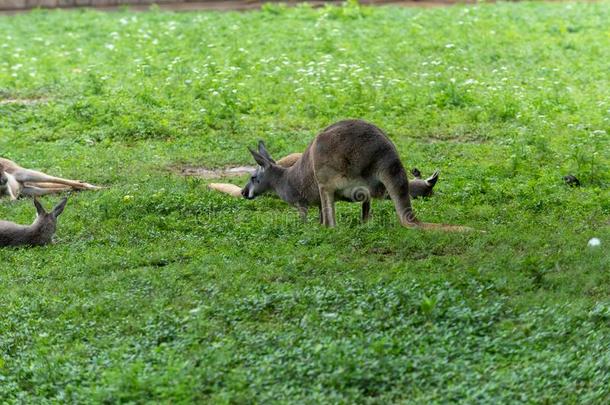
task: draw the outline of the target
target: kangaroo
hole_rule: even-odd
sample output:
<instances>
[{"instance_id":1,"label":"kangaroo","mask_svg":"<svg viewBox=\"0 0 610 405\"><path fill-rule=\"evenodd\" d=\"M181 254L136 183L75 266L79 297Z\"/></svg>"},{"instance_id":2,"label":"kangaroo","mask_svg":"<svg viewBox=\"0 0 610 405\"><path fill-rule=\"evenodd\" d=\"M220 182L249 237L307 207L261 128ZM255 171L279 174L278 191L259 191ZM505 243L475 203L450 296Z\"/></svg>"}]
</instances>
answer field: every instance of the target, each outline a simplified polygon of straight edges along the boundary
<instances>
[{"instance_id":1,"label":"kangaroo","mask_svg":"<svg viewBox=\"0 0 610 405\"><path fill-rule=\"evenodd\" d=\"M24 168L12 161L4 158L0 158L0 196L8 194L11 200L16 200L21 194L33 197L62 192L74 189L79 190L96 190L102 188L88 183L51 176L41 172Z\"/></svg>"},{"instance_id":2,"label":"kangaroo","mask_svg":"<svg viewBox=\"0 0 610 405\"><path fill-rule=\"evenodd\" d=\"M420 222L413 213L409 193L409 184L406 173L395 147L389 138L376 126L361 120L344 120L331 125L318 134L295 163L289 169L277 165L268 152L263 142L259 142L258 151L248 149L260 167L256 174L251 179L252 186L243 188L242 195L249 200L267 190L273 189L280 198L297 208L302 218L306 219L309 207L318 205L320 212L320 222L327 227L336 227L335 209L334 204L337 200L362 203L362 221L368 221L370 214L371 198L384 198L386 190L393 202L400 222L404 227L433 228L455 231L470 230L466 227Z\"/></svg>"},{"instance_id":3,"label":"kangaroo","mask_svg":"<svg viewBox=\"0 0 610 405\"><path fill-rule=\"evenodd\" d=\"M33 224L29 226L25 226L6 221L0 221L0 247L29 245L30 246L42 246L50 243L56 230L57 218L63 211L67 202L67 198L63 198L58 205L54 207L50 213L46 212L38 200L34 198L34 204L37 211L37 216Z\"/></svg>"}]
</instances>

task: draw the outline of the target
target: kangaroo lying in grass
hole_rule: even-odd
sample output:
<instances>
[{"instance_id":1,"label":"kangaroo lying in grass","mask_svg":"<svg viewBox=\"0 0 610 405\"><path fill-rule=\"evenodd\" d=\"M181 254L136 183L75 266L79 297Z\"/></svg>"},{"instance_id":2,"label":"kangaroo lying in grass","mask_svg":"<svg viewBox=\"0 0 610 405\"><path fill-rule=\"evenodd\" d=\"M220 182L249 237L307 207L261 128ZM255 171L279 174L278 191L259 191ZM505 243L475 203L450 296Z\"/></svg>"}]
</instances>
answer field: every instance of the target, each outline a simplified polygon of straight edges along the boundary
<instances>
[{"instance_id":1,"label":"kangaroo lying in grass","mask_svg":"<svg viewBox=\"0 0 610 405\"><path fill-rule=\"evenodd\" d=\"M287 168L280 166L271 158L263 143L259 143L259 151L248 149L260 167L242 192L244 198L252 199L268 190L273 190L282 199L297 208L302 218L306 219L309 206L318 206L320 210L320 220L323 225L331 227L336 226L334 202L338 200L362 203L362 221L368 220L370 215L371 198L384 198L387 193L393 202L401 224L406 227L432 228L453 231L471 230L466 227L421 222L415 216L411 206L408 179L395 147L388 137L376 126L360 120L346 120L331 125L318 134L302 155L293 165Z\"/></svg>"},{"instance_id":2,"label":"kangaroo lying in grass","mask_svg":"<svg viewBox=\"0 0 610 405\"><path fill-rule=\"evenodd\" d=\"M0 158L0 196L8 194L11 200L15 200L21 195L31 196L33 197L62 192L75 189L78 190L94 190L102 188L88 183L51 176L41 172L24 168L12 161L4 158Z\"/></svg>"},{"instance_id":3,"label":"kangaroo lying in grass","mask_svg":"<svg viewBox=\"0 0 610 405\"><path fill-rule=\"evenodd\" d=\"M56 230L57 218L63 211L67 202L67 198L63 198L58 205L54 207L50 213L47 213L37 199L33 199L37 212L37 216L33 224L29 226L25 226L6 221L0 221L0 247L11 246L19 246L23 245L38 246L49 244Z\"/></svg>"}]
</instances>

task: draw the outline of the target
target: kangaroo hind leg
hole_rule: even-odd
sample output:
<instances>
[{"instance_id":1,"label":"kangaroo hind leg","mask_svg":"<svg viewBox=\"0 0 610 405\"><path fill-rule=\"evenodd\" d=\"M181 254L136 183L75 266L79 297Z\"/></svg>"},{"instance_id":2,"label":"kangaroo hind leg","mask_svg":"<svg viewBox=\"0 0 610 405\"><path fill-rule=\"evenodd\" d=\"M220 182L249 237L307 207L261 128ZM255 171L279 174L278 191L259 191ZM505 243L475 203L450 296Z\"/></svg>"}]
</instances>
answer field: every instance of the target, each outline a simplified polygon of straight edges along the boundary
<instances>
[{"instance_id":1,"label":"kangaroo hind leg","mask_svg":"<svg viewBox=\"0 0 610 405\"><path fill-rule=\"evenodd\" d=\"M61 184L69 186L74 188L83 190L86 189L98 189L98 187L90 184L78 181L60 178L48 175L42 172L22 168L15 172L14 175L17 180L21 182L28 182L33 183L40 182Z\"/></svg>"},{"instance_id":2,"label":"kangaroo hind leg","mask_svg":"<svg viewBox=\"0 0 610 405\"><path fill-rule=\"evenodd\" d=\"M42 188L29 185L25 185L22 189L22 194L32 197L59 193L71 190L71 187L60 187L62 186L51 188L53 187L48 187Z\"/></svg>"},{"instance_id":3,"label":"kangaroo hind leg","mask_svg":"<svg viewBox=\"0 0 610 405\"><path fill-rule=\"evenodd\" d=\"M328 227L335 227L336 223L334 202L334 194L335 190L320 185L319 188L321 204L322 224Z\"/></svg>"}]
</instances>

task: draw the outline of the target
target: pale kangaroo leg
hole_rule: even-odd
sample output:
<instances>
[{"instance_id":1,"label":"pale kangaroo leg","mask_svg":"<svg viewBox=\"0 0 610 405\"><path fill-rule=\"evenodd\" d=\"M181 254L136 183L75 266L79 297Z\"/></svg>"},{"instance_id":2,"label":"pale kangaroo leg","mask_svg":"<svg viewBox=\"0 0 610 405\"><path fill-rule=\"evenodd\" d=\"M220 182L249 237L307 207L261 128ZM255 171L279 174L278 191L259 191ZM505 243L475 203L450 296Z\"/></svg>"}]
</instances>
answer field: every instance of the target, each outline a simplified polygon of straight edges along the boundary
<instances>
[{"instance_id":1,"label":"pale kangaroo leg","mask_svg":"<svg viewBox=\"0 0 610 405\"><path fill-rule=\"evenodd\" d=\"M41 182L54 183L66 185L70 186L76 189L99 189L99 187L86 183L73 180L65 179L48 175L44 173L28 169L21 168L13 174L16 179L21 182Z\"/></svg>"},{"instance_id":2,"label":"pale kangaroo leg","mask_svg":"<svg viewBox=\"0 0 610 405\"><path fill-rule=\"evenodd\" d=\"M49 188L61 188L67 191L68 190L72 190L72 187L63 185L59 185L58 183L54 183L38 182L32 183L26 182L23 186L28 186L46 189Z\"/></svg>"},{"instance_id":3,"label":"pale kangaroo leg","mask_svg":"<svg viewBox=\"0 0 610 405\"><path fill-rule=\"evenodd\" d=\"M335 227L336 225L335 213L334 204L334 191L331 192L324 187L320 185L319 189L321 201L322 222L324 226L330 227Z\"/></svg>"},{"instance_id":4,"label":"pale kangaroo leg","mask_svg":"<svg viewBox=\"0 0 610 405\"><path fill-rule=\"evenodd\" d=\"M42 196L52 194L59 193L67 191L72 189L69 187L57 187L53 188L49 187L45 188L41 188L27 185L22 188L22 194L24 195L33 197L38 196Z\"/></svg>"},{"instance_id":5,"label":"pale kangaroo leg","mask_svg":"<svg viewBox=\"0 0 610 405\"><path fill-rule=\"evenodd\" d=\"M17 200L20 194L22 189L22 185L14 176L7 173L6 172L7 182L7 188L9 196L11 201Z\"/></svg>"}]
</instances>

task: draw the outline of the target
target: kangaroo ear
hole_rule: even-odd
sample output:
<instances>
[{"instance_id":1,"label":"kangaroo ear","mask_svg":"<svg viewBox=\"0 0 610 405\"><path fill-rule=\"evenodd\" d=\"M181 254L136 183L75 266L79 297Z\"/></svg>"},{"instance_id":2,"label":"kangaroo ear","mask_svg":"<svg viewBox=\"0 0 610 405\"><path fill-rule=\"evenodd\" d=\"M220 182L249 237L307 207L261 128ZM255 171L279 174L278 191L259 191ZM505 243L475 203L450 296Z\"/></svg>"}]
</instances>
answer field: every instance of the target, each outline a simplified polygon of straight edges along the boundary
<instances>
[{"instance_id":1,"label":"kangaroo ear","mask_svg":"<svg viewBox=\"0 0 610 405\"><path fill-rule=\"evenodd\" d=\"M39 201L35 198L34 197L33 202L37 211L37 215L40 216L47 214L45 210Z\"/></svg>"},{"instance_id":2,"label":"kangaroo ear","mask_svg":"<svg viewBox=\"0 0 610 405\"><path fill-rule=\"evenodd\" d=\"M432 174L433 175L426 180L426 181L430 186L434 186L438 180L440 172L438 169Z\"/></svg>"},{"instance_id":3,"label":"kangaroo ear","mask_svg":"<svg viewBox=\"0 0 610 405\"><path fill-rule=\"evenodd\" d=\"M267 168L271 166L272 162L264 156L257 152L249 148L248 148L255 160L260 166L266 169Z\"/></svg>"},{"instance_id":4,"label":"kangaroo ear","mask_svg":"<svg viewBox=\"0 0 610 405\"><path fill-rule=\"evenodd\" d=\"M260 140L259 139L258 146L258 152L264 157L271 162L275 163L271 156L267 150L265 146L264 141Z\"/></svg>"},{"instance_id":5,"label":"kangaroo ear","mask_svg":"<svg viewBox=\"0 0 610 405\"><path fill-rule=\"evenodd\" d=\"M67 198L64 197L54 208L52 211L52 215L56 218L63 212L65 207L67 203Z\"/></svg>"}]
</instances>

